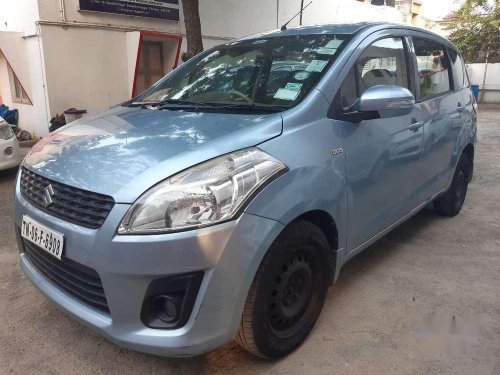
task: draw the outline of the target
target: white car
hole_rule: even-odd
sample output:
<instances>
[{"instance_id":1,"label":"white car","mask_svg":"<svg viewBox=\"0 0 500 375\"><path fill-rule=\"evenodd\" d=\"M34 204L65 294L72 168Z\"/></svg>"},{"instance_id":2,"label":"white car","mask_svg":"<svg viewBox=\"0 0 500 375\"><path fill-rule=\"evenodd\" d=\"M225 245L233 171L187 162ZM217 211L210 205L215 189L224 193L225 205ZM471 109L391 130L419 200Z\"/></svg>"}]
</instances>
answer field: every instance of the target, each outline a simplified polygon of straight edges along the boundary
<instances>
[{"instance_id":1,"label":"white car","mask_svg":"<svg viewBox=\"0 0 500 375\"><path fill-rule=\"evenodd\" d=\"M13 168L19 165L21 161L21 156L18 142L16 137L10 125L0 116L0 171L8 169Z\"/></svg>"}]
</instances>

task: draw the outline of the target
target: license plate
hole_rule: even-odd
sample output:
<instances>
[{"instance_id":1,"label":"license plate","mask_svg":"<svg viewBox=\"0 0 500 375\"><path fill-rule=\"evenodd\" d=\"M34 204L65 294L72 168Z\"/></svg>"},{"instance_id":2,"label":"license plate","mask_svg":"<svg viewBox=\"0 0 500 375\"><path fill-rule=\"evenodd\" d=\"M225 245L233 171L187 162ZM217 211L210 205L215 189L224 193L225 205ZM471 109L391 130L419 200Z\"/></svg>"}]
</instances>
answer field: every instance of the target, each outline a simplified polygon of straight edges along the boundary
<instances>
[{"instance_id":1,"label":"license plate","mask_svg":"<svg viewBox=\"0 0 500 375\"><path fill-rule=\"evenodd\" d=\"M28 216L24 215L22 219L22 224L21 233L22 237L28 240L60 260L63 252L63 235L37 222Z\"/></svg>"}]
</instances>

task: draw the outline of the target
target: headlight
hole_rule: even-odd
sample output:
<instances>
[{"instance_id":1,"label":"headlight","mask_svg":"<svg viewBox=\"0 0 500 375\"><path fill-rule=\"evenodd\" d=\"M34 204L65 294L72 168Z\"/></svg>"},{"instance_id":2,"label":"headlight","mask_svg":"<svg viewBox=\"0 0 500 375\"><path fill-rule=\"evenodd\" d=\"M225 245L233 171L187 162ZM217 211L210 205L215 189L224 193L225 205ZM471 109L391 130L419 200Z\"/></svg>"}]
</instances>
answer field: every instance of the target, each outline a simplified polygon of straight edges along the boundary
<instances>
[{"instance_id":1,"label":"headlight","mask_svg":"<svg viewBox=\"0 0 500 375\"><path fill-rule=\"evenodd\" d=\"M222 156L188 169L163 181L149 190L140 197L128 211L118 229L118 234L137 234L160 233L181 230L214 224L234 217L245 202L256 190L272 177L286 168L284 164L258 149L250 148Z\"/></svg>"},{"instance_id":2,"label":"headlight","mask_svg":"<svg viewBox=\"0 0 500 375\"><path fill-rule=\"evenodd\" d=\"M8 140L14 136L14 132L12 130L10 125L6 124L2 124L1 126L0 124L0 139Z\"/></svg>"}]
</instances>

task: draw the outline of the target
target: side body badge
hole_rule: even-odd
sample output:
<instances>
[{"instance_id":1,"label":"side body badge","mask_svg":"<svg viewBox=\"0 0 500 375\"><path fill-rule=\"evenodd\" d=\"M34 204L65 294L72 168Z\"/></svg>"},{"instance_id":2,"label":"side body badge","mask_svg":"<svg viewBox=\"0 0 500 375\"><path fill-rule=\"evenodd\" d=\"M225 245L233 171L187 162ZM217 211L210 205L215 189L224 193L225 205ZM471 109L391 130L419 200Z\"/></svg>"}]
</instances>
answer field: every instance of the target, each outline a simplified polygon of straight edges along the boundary
<instances>
[{"instance_id":1,"label":"side body badge","mask_svg":"<svg viewBox=\"0 0 500 375\"><path fill-rule=\"evenodd\" d=\"M343 153L343 148L336 148L332 150L332 153L334 156L339 154Z\"/></svg>"}]
</instances>

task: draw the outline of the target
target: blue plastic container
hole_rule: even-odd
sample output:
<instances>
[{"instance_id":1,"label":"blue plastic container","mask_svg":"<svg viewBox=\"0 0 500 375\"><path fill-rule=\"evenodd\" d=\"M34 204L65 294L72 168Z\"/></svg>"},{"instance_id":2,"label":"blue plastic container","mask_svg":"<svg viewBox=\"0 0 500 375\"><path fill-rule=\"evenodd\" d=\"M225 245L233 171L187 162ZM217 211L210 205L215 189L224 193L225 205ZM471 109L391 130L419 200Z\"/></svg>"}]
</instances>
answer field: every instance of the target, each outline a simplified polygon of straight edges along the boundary
<instances>
[{"instance_id":1,"label":"blue plastic container","mask_svg":"<svg viewBox=\"0 0 500 375\"><path fill-rule=\"evenodd\" d=\"M478 99L479 93L479 85L471 85L472 92L477 102Z\"/></svg>"}]
</instances>

